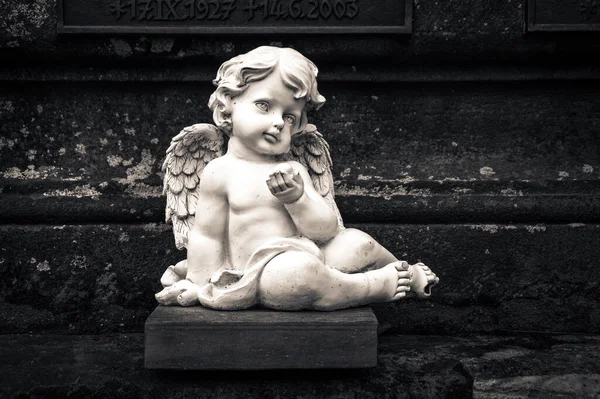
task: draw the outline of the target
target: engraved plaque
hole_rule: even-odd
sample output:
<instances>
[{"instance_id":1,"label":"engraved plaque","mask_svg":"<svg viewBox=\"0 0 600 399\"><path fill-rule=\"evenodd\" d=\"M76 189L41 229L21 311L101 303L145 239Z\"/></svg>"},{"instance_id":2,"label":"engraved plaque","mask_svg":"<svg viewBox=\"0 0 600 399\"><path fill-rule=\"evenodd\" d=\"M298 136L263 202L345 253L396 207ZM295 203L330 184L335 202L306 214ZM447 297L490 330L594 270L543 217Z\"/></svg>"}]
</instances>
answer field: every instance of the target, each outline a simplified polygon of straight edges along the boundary
<instances>
[{"instance_id":1,"label":"engraved plaque","mask_svg":"<svg viewBox=\"0 0 600 399\"><path fill-rule=\"evenodd\" d=\"M110 33L241 34L256 33L261 34L308 33L410 33L412 29L412 0L59 0L59 15L58 32L63 33Z\"/></svg>"},{"instance_id":2,"label":"engraved plaque","mask_svg":"<svg viewBox=\"0 0 600 399\"><path fill-rule=\"evenodd\" d=\"M600 0L528 0L528 31L600 31Z\"/></svg>"}]
</instances>

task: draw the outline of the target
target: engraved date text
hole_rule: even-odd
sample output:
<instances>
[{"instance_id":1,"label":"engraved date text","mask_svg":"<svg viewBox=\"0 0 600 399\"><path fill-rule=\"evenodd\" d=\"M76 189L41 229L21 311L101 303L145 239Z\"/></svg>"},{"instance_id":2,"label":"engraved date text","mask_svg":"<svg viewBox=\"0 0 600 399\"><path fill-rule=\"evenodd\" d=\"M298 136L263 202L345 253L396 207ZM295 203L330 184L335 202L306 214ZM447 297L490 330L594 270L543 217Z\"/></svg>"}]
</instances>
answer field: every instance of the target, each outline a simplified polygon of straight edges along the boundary
<instances>
[{"instance_id":1,"label":"engraved date text","mask_svg":"<svg viewBox=\"0 0 600 399\"><path fill-rule=\"evenodd\" d=\"M309 20L354 19L359 13L359 0L116 0L109 6L109 10L116 20L143 21L174 21L197 20L210 20L223 21L233 19L240 21L267 20Z\"/></svg>"},{"instance_id":2,"label":"engraved date text","mask_svg":"<svg viewBox=\"0 0 600 399\"><path fill-rule=\"evenodd\" d=\"M246 12L247 21L253 20L257 15L264 20L269 18L280 19L303 20L326 20L333 18L340 20L345 18L352 19L356 17L359 11L357 0L247 0L247 6L242 9Z\"/></svg>"},{"instance_id":3,"label":"engraved date text","mask_svg":"<svg viewBox=\"0 0 600 399\"><path fill-rule=\"evenodd\" d=\"M117 0L110 6L110 10L117 20L125 18L130 20L145 21L171 21L194 20L227 20L235 10L237 0Z\"/></svg>"}]
</instances>

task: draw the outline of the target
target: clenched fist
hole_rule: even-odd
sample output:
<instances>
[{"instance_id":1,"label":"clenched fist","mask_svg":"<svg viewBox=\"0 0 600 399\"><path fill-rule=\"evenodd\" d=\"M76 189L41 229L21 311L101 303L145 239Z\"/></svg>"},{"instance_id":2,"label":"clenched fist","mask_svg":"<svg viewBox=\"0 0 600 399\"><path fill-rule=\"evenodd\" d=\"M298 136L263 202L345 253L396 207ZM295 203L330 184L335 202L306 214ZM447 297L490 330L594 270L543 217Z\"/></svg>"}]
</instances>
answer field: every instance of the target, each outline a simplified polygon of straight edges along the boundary
<instances>
[{"instance_id":1,"label":"clenched fist","mask_svg":"<svg viewBox=\"0 0 600 399\"><path fill-rule=\"evenodd\" d=\"M289 163L284 163L277 165L276 169L269 176L269 178L266 182L269 189L273 195L285 204L290 204L298 200L304 192L304 183L302 177L299 172L295 170Z\"/></svg>"}]
</instances>

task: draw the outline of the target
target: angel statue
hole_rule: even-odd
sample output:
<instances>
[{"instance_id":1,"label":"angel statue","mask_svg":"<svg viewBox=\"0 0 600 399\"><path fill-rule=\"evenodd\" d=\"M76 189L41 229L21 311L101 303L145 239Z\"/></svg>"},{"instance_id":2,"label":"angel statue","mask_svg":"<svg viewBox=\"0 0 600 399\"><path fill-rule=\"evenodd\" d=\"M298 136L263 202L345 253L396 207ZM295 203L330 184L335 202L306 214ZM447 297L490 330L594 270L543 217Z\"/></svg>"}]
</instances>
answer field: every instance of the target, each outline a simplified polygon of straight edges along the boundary
<instances>
[{"instance_id":1,"label":"angel statue","mask_svg":"<svg viewBox=\"0 0 600 399\"><path fill-rule=\"evenodd\" d=\"M411 265L398 259L366 233L356 229L345 228L335 202L329 146L314 125L308 124L307 112L321 107L326 100L317 90L317 67L294 49L263 46L221 64L214 83L217 88L208 100L215 124L197 124L186 128L173 138L164 163L164 190L167 195L166 219L172 221L177 248L187 248L187 259L167 268L161 279L164 289L155 295L160 304L188 306L200 304L212 309L235 310L259 306L280 310L310 309L328 311L378 302L395 301L409 296L426 297L430 295L430 288L440 280L422 262Z\"/></svg>"}]
</instances>

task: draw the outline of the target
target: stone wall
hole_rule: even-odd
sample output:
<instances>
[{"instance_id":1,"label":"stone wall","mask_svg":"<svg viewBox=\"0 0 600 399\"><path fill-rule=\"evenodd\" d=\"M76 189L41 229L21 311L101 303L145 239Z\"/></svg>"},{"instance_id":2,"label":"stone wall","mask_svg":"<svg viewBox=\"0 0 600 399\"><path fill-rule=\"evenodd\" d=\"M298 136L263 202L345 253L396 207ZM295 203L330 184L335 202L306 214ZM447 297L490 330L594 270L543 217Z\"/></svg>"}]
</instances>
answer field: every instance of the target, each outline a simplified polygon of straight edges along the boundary
<instances>
[{"instance_id":1,"label":"stone wall","mask_svg":"<svg viewBox=\"0 0 600 399\"><path fill-rule=\"evenodd\" d=\"M0 0L0 265L5 274L0 284L0 332L50 331L64 333L141 332L144 320L156 304L153 299L163 267L182 259L164 222L160 166L170 139L185 125L211 121L206 102L212 90L211 80L221 62L263 44L295 47L320 67L320 90L329 101L310 117L331 144L338 204L346 223L368 231L400 257L430 264L442 280L431 301L378 305L377 315L399 333L460 334L522 330L599 333L600 327L599 297L600 187L600 73L591 56L600 50L596 33L525 33L525 3L521 1L415 1L412 35L286 35L280 36L58 35L55 0Z\"/></svg>"}]
</instances>

